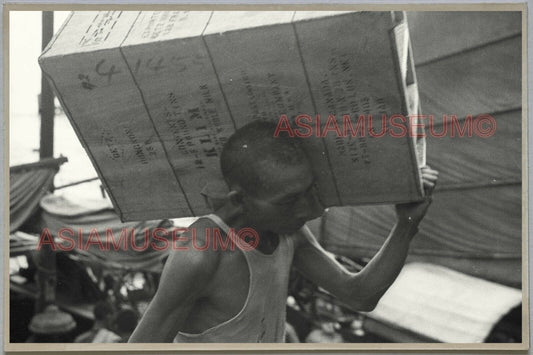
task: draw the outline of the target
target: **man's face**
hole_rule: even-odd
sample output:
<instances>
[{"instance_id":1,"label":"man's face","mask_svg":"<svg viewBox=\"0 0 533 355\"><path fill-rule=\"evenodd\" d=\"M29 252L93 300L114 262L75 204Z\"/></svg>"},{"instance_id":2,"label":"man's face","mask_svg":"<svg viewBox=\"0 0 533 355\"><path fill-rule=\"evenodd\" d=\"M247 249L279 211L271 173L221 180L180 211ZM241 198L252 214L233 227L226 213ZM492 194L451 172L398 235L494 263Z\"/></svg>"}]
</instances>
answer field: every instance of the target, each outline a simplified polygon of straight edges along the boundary
<instances>
[{"instance_id":1,"label":"man's face","mask_svg":"<svg viewBox=\"0 0 533 355\"><path fill-rule=\"evenodd\" d=\"M297 165L264 169L264 178L272 182L266 187L256 187L259 189L253 196L246 193L243 200L244 214L249 226L260 232L273 232L279 234L288 234L293 233L303 226L305 222L318 217L323 213L324 207L320 202L314 176L308 162Z\"/></svg>"}]
</instances>

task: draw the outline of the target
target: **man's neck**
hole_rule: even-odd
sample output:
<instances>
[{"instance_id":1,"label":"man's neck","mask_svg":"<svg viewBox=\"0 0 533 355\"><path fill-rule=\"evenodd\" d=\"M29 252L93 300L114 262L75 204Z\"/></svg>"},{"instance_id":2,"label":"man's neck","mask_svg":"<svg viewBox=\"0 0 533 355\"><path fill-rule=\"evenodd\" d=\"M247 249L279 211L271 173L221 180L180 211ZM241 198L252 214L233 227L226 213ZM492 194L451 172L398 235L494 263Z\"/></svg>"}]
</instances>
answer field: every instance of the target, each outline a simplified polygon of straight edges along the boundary
<instances>
[{"instance_id":1,"label":"man's neck","mask_svg":"<svg viewBox=\"0 0 533 355\"><path fill-rule=\"evenodd\" d=\"M242 212L237 208L234 207L230 204L226 204L215 212L217 216L221 218L225 223L236 231L246 227L250 227L246 220L244 220ZM276 249L279 243L279 236L273 232L267 231L261 231L254 228L259 237L259 242L256 248L259 251L264 254L272 254Z\"/></svg>"}]
</instances>

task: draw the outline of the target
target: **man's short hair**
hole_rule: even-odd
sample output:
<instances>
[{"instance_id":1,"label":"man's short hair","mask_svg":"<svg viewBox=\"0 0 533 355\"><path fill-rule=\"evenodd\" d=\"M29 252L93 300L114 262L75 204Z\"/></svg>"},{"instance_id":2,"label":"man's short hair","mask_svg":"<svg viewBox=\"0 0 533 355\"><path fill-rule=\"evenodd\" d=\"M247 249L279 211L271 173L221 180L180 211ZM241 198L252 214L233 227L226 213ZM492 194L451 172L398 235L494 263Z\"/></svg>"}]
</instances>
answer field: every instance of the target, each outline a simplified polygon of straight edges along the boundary
<instances>
[{"instance_id":1,"label":"man's short hair","mask_svg":"<svg viewBox=\"0 0 533 355\"><path fill-rule=\"evenodd\" d=\"M288 136L286 132L281 132L275 137L277 123L268 121L253 121L237 130L228 140L223 148L220 161L222 173L228 185L238 183L248 194L257 195L259 185L268 190L273 189L271 175L267 173L273 169L281 169L285 167L308 163L308 159L297 140Z\"/></svg>"}]
</instances>

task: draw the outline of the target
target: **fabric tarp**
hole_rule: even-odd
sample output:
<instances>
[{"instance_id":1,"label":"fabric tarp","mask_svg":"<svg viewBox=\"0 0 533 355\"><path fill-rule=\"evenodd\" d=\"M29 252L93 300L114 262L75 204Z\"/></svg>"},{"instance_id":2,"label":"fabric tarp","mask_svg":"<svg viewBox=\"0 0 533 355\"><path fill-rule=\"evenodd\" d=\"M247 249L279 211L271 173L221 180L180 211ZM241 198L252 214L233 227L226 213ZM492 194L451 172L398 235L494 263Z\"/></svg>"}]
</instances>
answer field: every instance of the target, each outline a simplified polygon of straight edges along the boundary
<instances>
[{"instance_id":1,"label":"fabric tarp","mask_svg":"<svg viewBox=\"0 0 533 355\"><path fill-rule=\"evenodd\" d=\"M47 236L46 232L64 247L74 252L87 261L98 263L107 267L158 272L162 271L163 261L168 254L168 249L158 250L166 245L161 239L169 240L172 222L168 220L160 220L122 223L116 213L112 210L98 207L91 211L85 206L76 206L75 202L68 200L61 196L48 195L40 202L43 210L39 227L41 234L40 238L44 241ZM154 239L154 232L157 227L168 231L168 235L157 233L162 238ZM62 228L64 237L59 238L59 233ZM172 246L169 241L168 246Z\"/></svg>"},{"instance_id":2,"label":"fabric tarp","mask_svg":"<svg viewBox=\"0 0 533 355\"><path fill-rule=\"evenodd\" d=\"M56 159L46 159L36 163L27 164L10 167L10 202L9 206L10 210L9 231L12 233L20 228L26 221L31 216L36 212L39 207L39 201L53 186L54 177L62 163L66 161L66 157Z\"/></svg>"},{"instance_id":3,"label":"fabric tarp","mask_svg":"<svg viewBox=\"0 0 533 355\"><path fill-rule=\"evenodd\" d=\"M409 261L420 260L431 261L462 272L513 286L520 286L522 275L520 271L521 259L521 249L520 186L501 186L460 191L445 191L435 193L433 203L420 227L420 231L411 244ZM390 206L369 206L371 207L332 208L326 215L323 242L326 249L342 255L358 258L370 258L379 250L395 221L394 209Z\"/></svg>"}]
</instances>

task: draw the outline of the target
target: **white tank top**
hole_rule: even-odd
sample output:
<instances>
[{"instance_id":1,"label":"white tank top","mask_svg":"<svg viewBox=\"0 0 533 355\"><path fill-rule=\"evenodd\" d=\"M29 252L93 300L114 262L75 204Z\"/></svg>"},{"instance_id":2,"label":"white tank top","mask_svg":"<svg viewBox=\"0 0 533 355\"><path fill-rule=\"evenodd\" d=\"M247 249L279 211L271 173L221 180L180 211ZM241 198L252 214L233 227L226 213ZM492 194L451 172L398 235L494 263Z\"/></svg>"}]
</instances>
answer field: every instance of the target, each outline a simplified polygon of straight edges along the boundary
<instances>
[{"instance_id":1,"label":"white tank top","mask_svg":"<svg viewBox=\"0 0 533 355\"><path fill-rule=\"evenodd\" d=\"M285 310L288 291L289 274L294 252L294 242L291 236L280 236L278 245L275 251L270 255L264 254L257 250L243 250L235 238L234 233L229 233L229 226L218 216L212 214L203 217L209 218L225 232L239 248L243 252L249 268L250 279L248 294L243 308L232 318L206 330L201 333L193 334L179 332L173 342L186 343L234 343L263 342L267 343L284 342L285 326Z\"/></svg>"}]
</instances>

